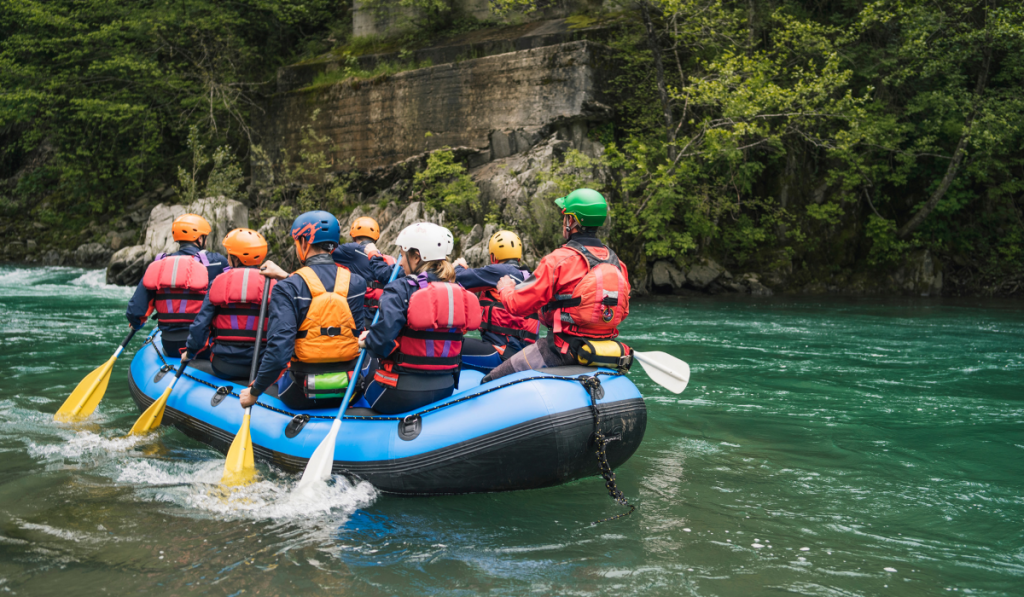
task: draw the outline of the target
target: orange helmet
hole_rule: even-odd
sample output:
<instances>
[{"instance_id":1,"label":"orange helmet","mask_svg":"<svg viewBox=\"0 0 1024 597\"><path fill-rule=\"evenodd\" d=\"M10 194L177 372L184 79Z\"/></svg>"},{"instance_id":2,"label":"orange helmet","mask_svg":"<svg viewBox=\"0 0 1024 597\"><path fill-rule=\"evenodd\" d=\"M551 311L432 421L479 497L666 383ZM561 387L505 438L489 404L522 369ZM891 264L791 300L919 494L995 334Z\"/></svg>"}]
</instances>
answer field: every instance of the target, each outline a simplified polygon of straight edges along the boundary
<instances>
[{"instance_id":1,"label":"orange helmet","mask_svg":"<svg viewBox=\"0 0 1024 597\"><path fill-rule=\"evenodd\" d=\"M259 266L267 255L268 242L259 232L245 228L239 228L227 233L222 242L228 255L236 257L246 266Z\"/></svg>"},{"instance_id":2,"label":"orange helmet","mask_svg":"<svg viewBox=\"0 0 1024 597\"><path fill-rule=\"evenodd\" d=\"M378 222L372 218L363 216L356 219L352 224L350 228L350 236L354 239L358 237L368 237L375 241L379 240L380 234L380 228Z\"/></svg>"},{"instance_id":3,"label":"orange helmet","mask_svg":"<svg viewBox=\"0 0 1024 597\"><path fill-rule=\"evenodd\" d=\"M173 240L177 242L188 241L196 241L202 236L209 235L212 229L209 223L201 216L194 214L185 214L175 219L172 224L172 230Z\"/></svg>"}]
</instances>

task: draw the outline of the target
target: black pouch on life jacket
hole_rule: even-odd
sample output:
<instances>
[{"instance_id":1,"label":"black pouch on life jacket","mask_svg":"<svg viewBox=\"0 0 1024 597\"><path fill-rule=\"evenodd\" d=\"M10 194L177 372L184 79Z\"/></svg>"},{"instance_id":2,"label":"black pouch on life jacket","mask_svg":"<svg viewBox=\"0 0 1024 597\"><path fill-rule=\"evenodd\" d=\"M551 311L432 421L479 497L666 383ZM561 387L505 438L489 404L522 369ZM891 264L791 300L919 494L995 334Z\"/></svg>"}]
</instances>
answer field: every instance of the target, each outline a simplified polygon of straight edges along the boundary
<instances>
[{"instance_id":1,"label":"black pouch on life jacket","mask_svg":"<svg viewBox=\"0 0 1024 597\"><path fill-rule=\"evenodd\" d=\"M568 343L570 353L578 363L585 366L602 367L613 369L630 369L633 360L631 352L627 346L618 340L610 339L593 339L573 336L559 335L560 339Z\"/></svg>"}]
</instances>

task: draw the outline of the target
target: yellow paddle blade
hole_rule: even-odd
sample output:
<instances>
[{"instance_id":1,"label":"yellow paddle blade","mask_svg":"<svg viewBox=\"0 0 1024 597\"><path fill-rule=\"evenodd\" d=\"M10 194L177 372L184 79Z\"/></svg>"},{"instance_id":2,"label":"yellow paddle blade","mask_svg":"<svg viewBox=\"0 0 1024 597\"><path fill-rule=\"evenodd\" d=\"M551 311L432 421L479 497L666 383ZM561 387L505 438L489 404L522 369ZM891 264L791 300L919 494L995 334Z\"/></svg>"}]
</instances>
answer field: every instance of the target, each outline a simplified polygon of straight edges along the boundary
<instances>
[{"instance_id":1,"label":"yellow paddle blade","mask_svg":"<svg viewBox=\"0 0 1024 597\"><path fill-rule=\"evenodd\" d=\"M152 405L151 404L135 423L129 432L129 435L141 435L149 432L160 426L168 398L174 386L173 382Z\"/></svg>"},{"instance_id":2,"label":"yellow paddle blade","mask_svg":"<svg viewBox=\"0 0 1024 597\"><path fill-rule=\"evenodd\" d=\"M250 414L248 410L244 415L242 424L229 449L226 459L224 472L221 483L230 486L244 486L253 483L256 479L256 471L254 465L253 447L250 432Z\"/></svg>"},{"instance_id":3,"label":"yellow paddle blade","mask_svg":"<svg viewBox=\"0 0 1024 597\"><path fill-rule=\"evenodd\" d=\"M109 382L110 374L116 357L111 357L108 361L94 370L82 380L66 400L54 416L54 421L69 422L86 418L95 410L104 395Z\"/></svg>"}]
</instances>

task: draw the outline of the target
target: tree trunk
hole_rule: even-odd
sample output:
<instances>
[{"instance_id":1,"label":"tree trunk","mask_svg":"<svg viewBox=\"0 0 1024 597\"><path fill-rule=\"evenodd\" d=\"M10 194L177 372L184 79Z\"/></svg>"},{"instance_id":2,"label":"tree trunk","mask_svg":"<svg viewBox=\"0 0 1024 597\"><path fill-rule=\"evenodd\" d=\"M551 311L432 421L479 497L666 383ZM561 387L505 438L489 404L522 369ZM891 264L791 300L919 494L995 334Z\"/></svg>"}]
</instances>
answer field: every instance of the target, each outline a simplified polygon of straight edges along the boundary
<instances>
[{"instance_id":1,"label":"tree trunk","mask_svg":"<svg viewBox=\"0 0 1024 597\"><path fill-rule=\"evenodd\" d=\"M982 66L978 76L976 87L973 96L971 110L965 121L964 130L952 157L946 172L940 184L929 199L896 234L900 239L904 239L915 231L925 220L943 198L957 174L965 153L978 104L987 84L987 80L991 58L991 51L986 49Z\"/></svg>"},{"instance_id":2,"label":"tree trunk","mask_svg":"<svg viewBox=\"0 0 1024 597\"><path fill-rule=\"evenodd\" d=\"M661 101L668 144L668 157L669 161L675 161L677 150L675 143L675 131L670 101L667 88L661 50L650 14L650 5L646 0L642 0L638 3L640 8L647 35L647 41L653 56L658 89Z\"/></svg>"}]
</instances>

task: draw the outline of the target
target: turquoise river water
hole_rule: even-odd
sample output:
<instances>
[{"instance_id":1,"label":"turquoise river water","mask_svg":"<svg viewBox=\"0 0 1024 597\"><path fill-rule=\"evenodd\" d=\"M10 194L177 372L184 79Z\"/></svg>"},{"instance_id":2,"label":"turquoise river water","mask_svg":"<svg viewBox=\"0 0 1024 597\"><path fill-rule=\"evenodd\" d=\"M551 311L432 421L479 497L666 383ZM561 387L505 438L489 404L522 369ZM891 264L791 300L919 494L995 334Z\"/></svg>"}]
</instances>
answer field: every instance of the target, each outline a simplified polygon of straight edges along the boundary
<instances>
[{"instance_id":1,"label":"turquoise river water","mask_svg":"<svg viewBox=\"0 0 1024 597\"><path fill-rule=\"evenodd\" d=\"M22 595L150 594L155 595L755 595L1024 595L1024 312L1018 302L814 298L637 300L622 336L640 350L663 350L691 363L691 386L678 397L659 389L637 367L631 375L646 396L649 418L646 438L635 456L618 470L619 486L640 508L628 519L592 526L590 521L620 512L597 477L550 489L502 494L400 499L339 478L316 500L301 502L289 498L296 477L260 466L264 480L227 500L212 490L222 471L222 455L170 428L142 440L121 439L137 416L124 375L138 341L117 364L105 399L87 424L57 425L51 416L82 377L107 358L126 331L122 310L131 290L103 285L100 271L4 266L0 268L0 429L0 592Z\"/></svg>"}]
</instances>

